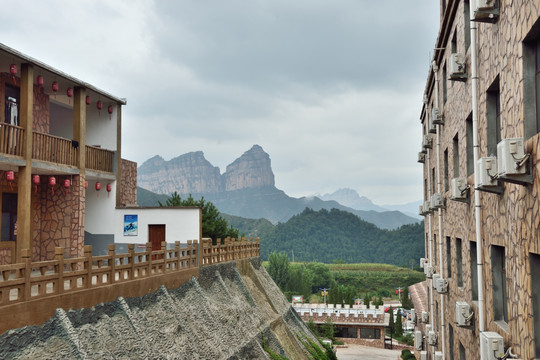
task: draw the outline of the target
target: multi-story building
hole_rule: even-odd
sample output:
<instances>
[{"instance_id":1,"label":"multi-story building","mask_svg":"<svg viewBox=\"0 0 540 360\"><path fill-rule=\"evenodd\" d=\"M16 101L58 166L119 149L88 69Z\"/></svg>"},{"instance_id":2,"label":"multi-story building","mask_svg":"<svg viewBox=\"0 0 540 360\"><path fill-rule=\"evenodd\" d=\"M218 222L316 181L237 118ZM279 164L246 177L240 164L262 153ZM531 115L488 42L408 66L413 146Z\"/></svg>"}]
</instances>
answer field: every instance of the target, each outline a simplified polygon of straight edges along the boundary
<instances>
[{"instance_id":1,"label":"multi-story building","mask_svg":"<svg viewBox=\"0 0 540 360\"><path fill-rule=\"evenodd\" d=\"M138 243L137 249L144 250L146 242L152 242L155 249L161 248L161 242L200 240L200 209L144 209L136 207L136 163L121 159L121 138L122 108L126 101L64 73L0 43L0 236L0 265L20 263L22 250L29 249L32 261L52 260L55 255L55 248L65 248L65 257L82 257L84 245L93 245L95 255L106 253L108 244L123 244L126 252L128 243Z\"/></svg>"},{"instance_id":2,"label":"multi-story building","mask_svg":"<svg viewBox=\"0 0 540 360\"><path fill-rule=\"evenodd\" d=\"M425 216L425 238L426 258L423 262L428 281L428 312L417 317L424 322L415 335L418 359L494 359L507 357L531 360L540 358L540 159L540 0L441 0L440 28L427 81L421 116L423 139L418 161L423 163L424 203L420 210Z\"/></svg>"}]
</instances>

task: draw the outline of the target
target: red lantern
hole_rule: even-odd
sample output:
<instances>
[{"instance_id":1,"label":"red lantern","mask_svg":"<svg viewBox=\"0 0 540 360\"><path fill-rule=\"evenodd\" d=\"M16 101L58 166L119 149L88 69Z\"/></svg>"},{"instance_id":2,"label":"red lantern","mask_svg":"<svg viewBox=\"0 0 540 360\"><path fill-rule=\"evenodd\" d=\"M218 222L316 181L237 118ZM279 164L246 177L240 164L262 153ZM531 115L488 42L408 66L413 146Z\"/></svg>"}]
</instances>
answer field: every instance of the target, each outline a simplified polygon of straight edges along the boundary
<instances>
[{"instance_id":1,"label":"red lantern","mask_svg":"<svg viewBox=\"0 0 540 360\"><path fill-rule=\"evenodd\" d=\"M91 105L91 98L90 96L86 96L86 103L87 107L89 105Z\"/></svg>"},{"instance_id":2,"label":"red lantern","mask_svg":"<svg viewBox=\"0 0 540 360\"><path fill-rule=\"evenodd\" d=\"M56 184L56 178L52 176L50 177L49 178L49 186L51 186L51 191L53 195L54 193L54 187Z\"/></svg>"},{"instance_id":3,"label":"red lantern","mask_svg":"<svg viewBox=\"0 0 540 360\"><path fill-rule=\"evenodd\" d=\"M44 80L43 76L39 75L38 74L36 82L39 88L39 91L41 91L41 88L44 84Z\"/></svg>"},{"instance_id":4,"label":"red lantern","mask_svg":"<svg viewBox=\"0 0 540 360\"><path fill-rule=\"evenodd\" d=\"M96 106L99 112L99 116L100 114L100 110L102 109L103 105L101 101L99 99L96 104Z\"/></svg>"},{"instance_id":5,"label":"red lantern","mask_svg":"<svg viewBox=\"0 0 540 360\"><path fill-rule=\"evenodd\" d=\"M37 187L40 183L40 176L38 175L33 175L32 180L32 182L35 186L35 191L37 194Z\"/></svg>"},{"instance_id":6,"label":"red lantern","mask_svg":"<svg viewBox=\"0 0 540 360\"><path fill-rule=\"evenodd\" d=\"M7 171L6 174L6 179L8 182L11 190L13 190L12 183L14 180L14 171Z\"/></svg>"},{"instance_id":7,"label":"red lantern","mask_svg":"<svg viewBox=\"0 0 540 360\"><path fill-rule=\"evenodd\" d=\"M17 74L17 68L16 64L11 64L10 67L10 73L12 76L12 78L15 85L16 83L16 79L15 74Z\"/></svg>"},{"instance_id":8,"label":"red lantern","mask_svg":"<svg viewBox=\"0 0 540 360\"><path fill-rule=\"evenodd\" d=\"M84 186L86 190L88 187L88 181L85 181L85 182Z\"/></svg>"},{"instance_id":9,"label":"red lantern","mask_svg":"<svg viewBox=\"0 0 540 360\"><path fill-rule=\"evenodd\" d=\"M65 179L64 182L64 187L66 190L66 195L68 194L68 190L71 184L71 183L69 179Z\"/></svg>"},{"instance_id":10,"label":"red lantern","mask_svg":"<svg viewBox=\"0 0 540 360\"><path fill-rule=\"evenodd\" d=\"M55 100L56 98L56 93L59 89L59 86L57 82L55 81L54 81L51 86L53 91L55 94Z\"/></svg>"},{"instance_id":11,"label":"red lantern","mask_svg":"<svg viewBox=\"0 0 540 360\"><path fill-rule=\"evenodd\" d=\"M73 90L72 88L68 88L66 92L66 93L68 97L69 105L70 103L70 99L73 95Z\"/></svg>"},{"instance_id":12,"label":"red lantern","mask_svg":"<svg viewBox=\"0 0 540 360\"><path fill-rule=\"evenodd\" d=\"M109 182L106 186L106 189L108 193L108 198L110 194L110 193L112 190L112 186Z\"/></svg>"},{"instance_id":13,"label":"red lantern","mask_svg":"<svg viewBox=\"0 0 540 360\"><path fill-rule=\"evenodd\" d=\"M95 189L97 192L97 197L99 197L99 192L101 189L101 184L100 182L96 182L95 185Z\"/></svg>"},{"instance_id":14,"label":"red lantern","mask_svg":"<svg viewBox=\"0 0 540 360\"><path fill-rule=\"evenodd\" d=\"M113 112L113 106L111 105L108 106L109 119L111 119L111 115Z\"/></svg>"}]
</instances>

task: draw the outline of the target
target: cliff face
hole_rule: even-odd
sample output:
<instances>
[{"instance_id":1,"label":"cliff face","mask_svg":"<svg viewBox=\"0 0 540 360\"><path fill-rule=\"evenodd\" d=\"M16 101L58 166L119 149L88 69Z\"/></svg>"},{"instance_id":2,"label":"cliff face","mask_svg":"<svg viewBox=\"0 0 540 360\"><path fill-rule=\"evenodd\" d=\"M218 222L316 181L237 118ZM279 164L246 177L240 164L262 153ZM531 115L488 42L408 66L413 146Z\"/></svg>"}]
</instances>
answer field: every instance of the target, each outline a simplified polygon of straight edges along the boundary
<instances>
[{"instance_id":1,"label":"cliff face","mask_svg":"<svg viewBox=\"0 0 540 360\"><path fill-rule=\"evenodd\" d=\"M262 346L267 346L276 353L291 359L311 359L305 346L306 340L317 342L313 335L288 303L257 258L202 267L198 280L194 277L188 282L176 289L161 288L158 292L135 298L122 298L110 303L102 303L90 309L64 311L58 308L55 316L42 325L11 330L0 336L0 359L11 359L111 359L118 358L141 359L271 359Z\"/></svg>"},{"instance_id":2,"label":"cliff face","mask_svg":"<svg viewBox=\"0 0 540 360\"><path fill-rule=\"evenodd\" d=\"M153 157L141 165L138 170L138 186L159 194L170 194L176 191L180 194L211 194L240 189L274 186L274 175L272 171L270 157L259 145L255 145L228 166L226 172L221 176L220 170L205 159L202 151L188 153L168 161L158 156Z\"/></svg>"},{"instance_id":3,"label":"cliff face","mask_svg":"<svg viewBox=\"0 0 540 360\"><path fill-rule=\"evenodd\" d=\"M229 165L227 167L226 171L223 175L225 188L226 191L240 190L246 188L255 188L273 186L275 185L274 176L271 167L271 163L269 155L258 145L254 145L250 150L245 152L242 156Z\"/></svg>"},{"instance_id":4,"label":"cliff face","mask_svg":"<svg viewBox=\"0 0 540 360\"><path fill-rule=\"evenodd\" d=\"M137 179L139 186L159 194L169 194L176 191L180 194L199 193L216 193L222 191L223 187L219 168L214 166L205 159L203 152L199 151L188 153L167 161L159 156L156 156L146 161L139 167Z\"/></svg>"}]
</instances>

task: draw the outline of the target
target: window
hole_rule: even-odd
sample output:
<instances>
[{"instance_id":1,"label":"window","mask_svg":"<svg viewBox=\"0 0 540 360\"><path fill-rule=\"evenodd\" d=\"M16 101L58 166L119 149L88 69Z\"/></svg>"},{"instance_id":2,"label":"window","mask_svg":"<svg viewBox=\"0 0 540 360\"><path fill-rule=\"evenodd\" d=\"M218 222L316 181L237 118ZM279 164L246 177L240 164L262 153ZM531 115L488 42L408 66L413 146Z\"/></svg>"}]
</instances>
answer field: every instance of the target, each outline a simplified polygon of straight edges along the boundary
<instances>
[{"instance_id":1,"label":"window","mask_svg":"<svg viewBox=\"0 0 540 360\"><path fill-rule=\"evenodd\" d=\"M453 360L454 358L454 336L453 327L449 324L448 323L449 333L449 358Z\"/></svg>"},{"instance_id":2,"label":"window","mask_svg":"<svg viewBox=\"0 0 540 360\"><path fill-rule=\"evenodd\" d=\"M457 286L459 287L463 287L463 276L462 255L462 241L460 238L456 238L456 268Z\"/></svg>"},{"instance_id":3,"label":"window","mask_svg":"<svg viewBox=\"0 0 540 360\"><path fill-rule=\"evenodd\" d=\"M478 279L477 256L477 251L476 242L472 241L470 241L470 249L471 283L472 300L477 302L478 298Z\"/></svg>"},{"instance_id":4,"label":"window","mask_svg":"<svg viewBox=\"0 0 540 360\"><path fill-rule=\"evenodd\" d=\"M466 149L467 171L467 176L468 176L474 173L474 160L473 135L473 131L472 112L466 120Z\"/></svg>"},{"instance_id":5,"label":"window","mask_svg":"<svg viewBox=\"0 0 540 360\"><path fill-rule=\"evenodd\" d=\"M447 270L447 278L450 279L451 277L451 242L450 237L447 236L446 239L446 252Z\"/></svg>"},{"instance_id":6,"label":"window","mask_svg":"<svg viewBox=\"0 0 540 360\"><path fill-rule=\"evenodd\" d=\"M448 191L449 189L449 180L448 161L448 150L447 148L444 152L444 160L443 158L444 164L444 175L445 187L445 191Z\"/></svg>"},{"instance_id":7,"label":"window","mask_svg":"<svg viewBox=\"0 0 540 360\"><path fill-rule=\"evenodd\" d=\"M337 337L346 338L357 338L357 328L353 327L336 327L336 335Z\"/></svg>"},{"instance_id":8,"label":"window","mask_svg":"<svg viewBox=\"0 0 540 360\"><path fill-rule=\"evenodd\" d=\"M455 178L459 177L459 145L458 134L456 134L453 140L453 155L454 165L454 176Z\"/></svg>"},{"instance_id":9,"label":"window","mask_svg":"<svg viewBox=\"0 0 540 360\"><path fill-rule=\"evenodd\" d=\"M491 248L492 275L493 285L492 283L493 298L494 320L508 322L508 320L506 286L506 278L505 255L505 248L500 246L492 245Z\"/></svg>"},{"instance_id":10,"label":"window","mask_svg":"<svg viewBox=\"0 0 540 360\"><path fill-rule=\"evenodd\" d=\"M457 53L457 45L456 32L454 32L451 43L451 52L453 53Z\"/></svg>"},{"instance_id":11,"label":"window","mask_svg":"<svg viewBox=\"0 0 540 360\"><path fill-rule=\"evenodd\" d=\"M523 91L524 113L524 131L526 140L540 131L540 20L538 20L532 28L530 32L526 37L523 44Z\"/></svg>"},{"instance_id":12,"label":"window","mask_svg":"<svg viewBox=\"0 0 540 360\"><path fill-rule=\"evenodd\" d=\"M443 67L442 71L443 71L442 81L443 89L443 104L446 104L447 98L447 78L446 63Z\"/></svg>"},{"instance_id":13,"label":"window","mask_svg":"<svg viewBox=\"0 0 540 360\"><path fill-rule=\"evenodd\" d=\"M469 0L465 0L464 3L464 21L465 25L464 30L465 50L465 52L467 51L470 46L471 41L470 36L470 27L471 29L470 22L471 17L470 12L470 4ZM477 0L472 0L475 1Z\"/></svg>"},{"instance_id":14,"label":"window","mask_svg":"<svg viewBox=\"0 0 540 360\"><path fill-rule=\"evenodd\" d=\"M540 359L540 255L530 253L531 280L532 300L533 322L534 335L535 351L535 357Z\"/></svg>"},{"instance_id":15,"label":"window","mask_svg":"<svg viewBox=\"0 0 540 360\"><path fill-rule=\"evenodd\" d=\"M465 349L462 343L460 341L459 345L460 344L459 348L460 360L466 360L466 354Z\"/></svg>"},{"instance_id":16,"label":"window","mask_svg":"<svg viewBox=\"0 0 540 360\"><path fill-rule=\"evenodd\" d=\"M1 241L16 241L17 213L17 194L7 193L2 193L2 207L1 230Z\"/></svg>"},{"instance_id":17,"label":"window","mask_svg":"<svg viewBox=\"0 0 540 360\"><path fill-rule=\"evenodd\" d=\"M488 133L487 146L489 155L497 155L497 145L501 140L501 135L500 114L501 110L500 101L500 96L499 79L498 76L489 88L487 92L487 127Z\"/></svg>"},{"instance_id":18,"label":"window","mask_svg":"<svg viewBox=\"0 0 540 360\"><path fill-rule=\"evenodd\" d=\"M433 263L432 261L434 268L437 264L438 257L437 254L437 235L435 234L432 236L434 237L433 244Z\"/></svg>"},{"instance_id":19,"label":"window","mask_svg":"<svg viewBox=\"0 0 540 360\"><path fill-rule=\"evenodd\" d=\"M436 300L435 302L435 325L438 332L438 330L440 325L439 320L439 304Z\"/></svg>"},{"instance_id":20,"label":"window","mask_svg":"<svg viewBox=\"0 0 540 360\"><path fill-rule=\"evenodd\" d=\"M360 338L365 339L380 339L380 329L376 328L360 328Z\"/></svg>"},{"instance_id":21,"label":"window","mask_svg":"<svg viewBox=\"0 0 540 360\"><path fill-rule=\"evenodd\" d=\"M435 179L436 181L435 174L435 168L432 168L431 181L431 185L432 189L431 194L435 193Z\"/></svg>"}]
</instances>

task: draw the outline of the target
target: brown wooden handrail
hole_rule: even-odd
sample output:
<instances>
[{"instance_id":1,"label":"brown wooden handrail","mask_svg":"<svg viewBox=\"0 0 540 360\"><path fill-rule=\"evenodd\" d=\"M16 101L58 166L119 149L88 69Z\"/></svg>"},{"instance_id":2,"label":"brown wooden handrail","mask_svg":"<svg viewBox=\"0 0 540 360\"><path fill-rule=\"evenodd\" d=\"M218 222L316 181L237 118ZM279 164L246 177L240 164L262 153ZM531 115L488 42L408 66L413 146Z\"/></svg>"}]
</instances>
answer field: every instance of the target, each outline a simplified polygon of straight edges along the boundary
<instances>
[{"instance_id":1,"label":"brown wooden handrail","mask_svg":"<svg viewBox=\"0 0 540 360\"><path fill-rule=\"evenodd\" d=\"M112 173L114 169L114 164L115 152L110 150L103 149L98 147L86 145L86 167L89 169L108 172Z\"/></svg>"},{"instance_id":2,"label":"brown wooden handrail","mask_svg":"<svg viewBox=\"0 0 540 360\"><path fill-rule=\"evenodd\" d=\"M32 159L67 165L77 166L77 159L78 149L73 146L72 140L67 139L49 134L37 132L33 132Z\"/></svg>"},{"instance_id":3,"label":"brown wooden handrail","mask_svg":"<svg viewBox=\"0 0 540 360\"><path fill-rule=\"evenodd\" d=\"M5 123L0 123L0 153L5 154L17 156L24 156L24 143L25 129L19 126L12 125Z\"/></svg>"}]
</instances>

